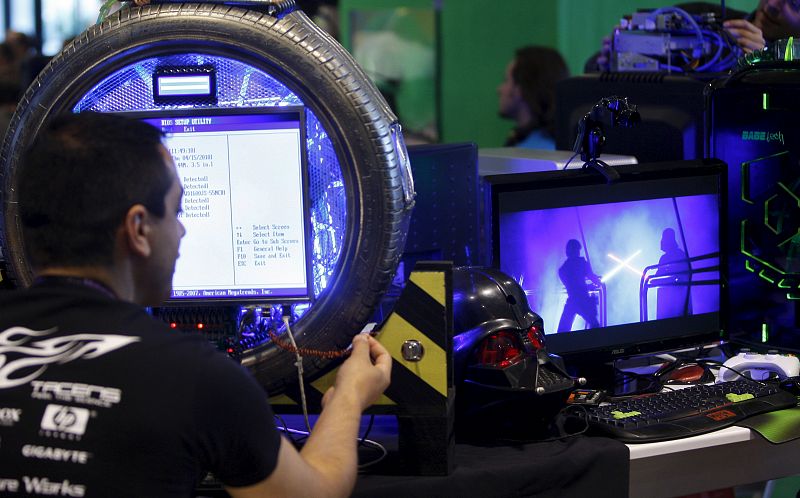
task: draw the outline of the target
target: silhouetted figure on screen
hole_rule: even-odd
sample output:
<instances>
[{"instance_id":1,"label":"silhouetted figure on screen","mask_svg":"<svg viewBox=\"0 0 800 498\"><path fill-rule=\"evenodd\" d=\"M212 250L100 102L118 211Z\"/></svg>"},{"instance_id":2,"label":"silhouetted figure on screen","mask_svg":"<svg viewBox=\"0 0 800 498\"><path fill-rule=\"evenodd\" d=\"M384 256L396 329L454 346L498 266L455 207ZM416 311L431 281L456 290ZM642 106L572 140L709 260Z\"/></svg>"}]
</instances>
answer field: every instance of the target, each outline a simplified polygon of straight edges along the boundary
<instances>
[{"instance_id":1,"label":"silhouetted figure on screen","mask_svg":"<svg viewBox=\"0 0 800 498\"><path fill-rule=\"evenodd\" d=\"M566 260L559 269L559 276L566 289L568 296L559 323L557 331L562 332L571 331L575 316L580 315L585 321L589 329L599 327L597 312L597 300L589 292L590 285L600 286L600 277L594 274L589 263L580 255L581 245L576 239L570 239L566 245Z\"/></svg>"},{"instance_id":2,"label":"silhouetted figure on screen","mask_svg":"<svg viewBox=\"0 0 800 498\"><path fill-rule=\"evenodd\" d=\"M660 286L657 291L657 319L682 316L691 314L691 305L690 288L688 284L690 277L689 273L690 267L685 254L679 247L673 229L668 228L663 231L660 246L664 253L659 260L659 266L655 275L665 279L658 278Z\"/></svg>"}]
</instances>

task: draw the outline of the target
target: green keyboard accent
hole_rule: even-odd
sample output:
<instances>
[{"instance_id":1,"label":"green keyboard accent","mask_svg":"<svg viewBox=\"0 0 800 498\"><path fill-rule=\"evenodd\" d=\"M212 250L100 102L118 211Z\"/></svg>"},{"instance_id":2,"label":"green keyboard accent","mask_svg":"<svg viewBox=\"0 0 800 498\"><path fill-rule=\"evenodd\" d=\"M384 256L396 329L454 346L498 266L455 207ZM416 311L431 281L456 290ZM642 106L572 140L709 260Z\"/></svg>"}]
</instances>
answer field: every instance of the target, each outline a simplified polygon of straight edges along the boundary
<instances>
[{"instance_id":1,"label":"green keyboard accent","mask_svg":"<svg viewBox=\"0 0 800 498\"><path fill-rule=\"evenodd\" d=\"M725 397L730 401L734 403L755 398L756 397L752 394L747 393L743 394L728 393Z\"/></svg>"},{"instance_id":2,"label":"green keyboard accent","mask_svg":"<svg viewBox=\"0 0 800 498\"><path fill-rule=\"evenodd\" d=\"M611 414L613 418L618 420L636 416L641 415L641 412L637 411L626 412L616 411L612 411Z\"/></svg>"}]
</instances>

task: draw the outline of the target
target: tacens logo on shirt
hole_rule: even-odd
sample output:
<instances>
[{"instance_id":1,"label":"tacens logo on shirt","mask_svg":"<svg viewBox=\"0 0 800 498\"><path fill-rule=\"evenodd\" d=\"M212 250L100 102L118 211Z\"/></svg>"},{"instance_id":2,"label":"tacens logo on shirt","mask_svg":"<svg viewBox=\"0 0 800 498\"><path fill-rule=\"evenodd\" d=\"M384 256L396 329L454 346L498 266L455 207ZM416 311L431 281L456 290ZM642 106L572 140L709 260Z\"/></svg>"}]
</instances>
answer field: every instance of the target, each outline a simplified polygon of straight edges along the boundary
<instances>
[{"instance_id":1,"label":"tacens logo on shirt","mask_svg":"<svg viewBox=\"0 0 800 498\"><path fill-rule=\"evenodd\" d=\"M140 337L108 334L80 334L36 340L34 339L54 333L57 329L38 331L22 327L12 327L0 333L0 389L10 388L25 384L37 378L44 373L49 365L55 363L61 364L81 359L93 359L138 341Z\"/></svg>"}]
</instances>

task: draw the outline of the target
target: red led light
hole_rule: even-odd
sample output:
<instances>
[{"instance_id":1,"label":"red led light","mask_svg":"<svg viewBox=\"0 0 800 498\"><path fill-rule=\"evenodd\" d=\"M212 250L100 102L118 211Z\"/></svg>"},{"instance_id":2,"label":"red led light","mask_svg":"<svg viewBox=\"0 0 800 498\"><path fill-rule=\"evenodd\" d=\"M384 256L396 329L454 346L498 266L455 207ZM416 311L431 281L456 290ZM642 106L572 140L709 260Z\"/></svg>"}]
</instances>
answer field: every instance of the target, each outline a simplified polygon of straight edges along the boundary
<instances>
[{"instance_id":1,"label":"red led light","mask_svg":"<svg viewBox=\"0 0 800 498\"><path fill-rule=\"evenodd\" d=\"M479 364L485 366L497 366L504 368L519 360L522 356L522 349L518 337L514 332L508 331L500 331L490 335L484 339L476 352L476 358Z\"/></svg>"},{"instance_id":2,"label":"red led light","mask_svg":"<svg viewBox=\"0 0 800 498\"><path fill-rule=\"evenodd\" d=\"M227 351L227 353L233 353L234 351L234 349L232 348L228 348Z\"/></svg>"},{"instance_id":3,"label":"red led light","mask_svg":"<svg viewBox=\"0 0 800 498\"><path fill-rule=\"evenodd\" d=\"M534 348L538 350L543 348L541 333L540 329L536 325L532 325L526 334L528 338L534 347Z\"/></svg>"},{"instance_id":4,"label":"red led light","mask_svg":"<svg viewBox=\"0 0 800 498\"><path fill-rule=\"evenodd\" d=\"M176 329L177 327L177 323L173 322L170 323L170 328L172 329Z\"/></svg>"},{"instance_id":5,"label":"red led light","mask_svg":"<svg viewBox=\"0 0 800 498\"><path fill-rule=\"evenodd\" d=\"M197 323L197 329L202 329L204 328L204 324L202 323Z\"/></svg>"}]
</instances>

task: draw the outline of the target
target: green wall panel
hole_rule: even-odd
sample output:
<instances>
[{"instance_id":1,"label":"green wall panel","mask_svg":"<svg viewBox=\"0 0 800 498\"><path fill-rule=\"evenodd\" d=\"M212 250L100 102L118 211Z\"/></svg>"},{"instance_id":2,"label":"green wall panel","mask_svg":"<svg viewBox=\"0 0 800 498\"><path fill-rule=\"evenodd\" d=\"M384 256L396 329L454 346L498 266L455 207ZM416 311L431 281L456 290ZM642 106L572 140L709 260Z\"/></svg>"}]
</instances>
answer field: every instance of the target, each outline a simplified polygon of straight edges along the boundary
<instances>
[{"instance_id":1,"label":"green wall panel","mask_svg":"<svg viewBox=\"0 0 800 498\"><path fill-rule=\"evenodd\" d=\"M447 142L474 141L481 147L501 146L513 124L497 116L497 87L502 82L507 63L512 59L515 48L529 44L556 45L556 0L509 0L489 3L470 0L445 0L441 20L442 37L441 60L442 87L442 139Z\"/></svg>"}]
</instances>

